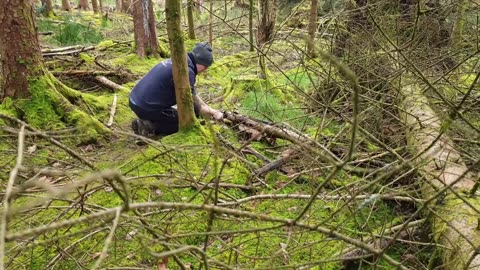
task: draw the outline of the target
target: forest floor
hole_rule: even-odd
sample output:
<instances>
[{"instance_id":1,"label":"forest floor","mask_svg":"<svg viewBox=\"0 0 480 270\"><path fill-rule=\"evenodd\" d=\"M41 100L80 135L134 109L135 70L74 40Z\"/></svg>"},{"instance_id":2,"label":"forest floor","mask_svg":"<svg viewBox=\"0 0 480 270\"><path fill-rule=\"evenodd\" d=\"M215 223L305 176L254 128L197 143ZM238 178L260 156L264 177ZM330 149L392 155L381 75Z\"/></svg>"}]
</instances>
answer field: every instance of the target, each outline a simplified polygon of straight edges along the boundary
<instances>
[{"instance_id":1,"label":"forest floor","mask_svg":"<svg viewBox=\"0 0 480 270\"><path fill-rule=\"evenodd\" d=\"M42 50L81 44L63 55L44 56L46 67L64 84L82 93L88 113L104 124L108 122L114 95L117 100L111 133L96 141L86 140L82 130L55 126L44 128L45 137L26 132L24 160L16 185L21 188L12 202L12 214L9 226L6 265L12 269L89 269L101 260L101 266L108 269L198 269L202 268L239 269L396 269L392 262L396 261L412 269L431 269L441 264L436 255L431 230L420 217L410 224L411 229L377 258L360 249L356 241L362 241L372 249L377 248L405 221L421 202L414 168L395 168L398 160L386 147L404 156L409 156L400 123L386 116L394 111L378 111L364 104L362 125L371 132L359 132L354 144L355 152L351 161L342 167L334 166L350 152L352 107L351 92L343 90L348 84L334 75L335 83L325 81L334 68L324 60L304 58L302 34L281 37L267 47L267 80L259 79L258 55L249 51L248 42L234 34L248 24L243 10L237 9L228 14L228 26L219 30L213 43L215 63L197 82L197 91L209 105L224 111L237 113L308 136L312 140L302 145L283 138L273 138L242 124L218 123L204 119L199 129L152 140L143 139L147 145L139 146L134 142L140 138L132 133L129 125L135 116L128 107L128 93L138 79L157 63L168 56L168 44L162 14L157 14L160 43L164 53L161 58L138 59L133 50L133 26L129 16L111 13L109 19L88 12L58 13L56 18L38 18L39 32L54 31L54 36L41 36ZM18 126L3 132L0 144L0 177L7 180L17 158ZM123 86L125 90L111 90L94 79L100 75ZM466 153L479 153L475 140L467 141L456 131L457 139L470 149ZM207 35L207 27L198 27L198 40L186 40L187 51ZM259 173L261 169L275 161L283 162L280 167ZM206 24L208 16L200 13L197 20ZM475 160L475 156L466 156L467 162ZM59 141L63 147L53 144L52 139ZM329 40L320 40L318 44L329 44ZM64 149L78 154L79 159ZM91 169L85 160L94 165Z\"/></svg>"}]
</instances>

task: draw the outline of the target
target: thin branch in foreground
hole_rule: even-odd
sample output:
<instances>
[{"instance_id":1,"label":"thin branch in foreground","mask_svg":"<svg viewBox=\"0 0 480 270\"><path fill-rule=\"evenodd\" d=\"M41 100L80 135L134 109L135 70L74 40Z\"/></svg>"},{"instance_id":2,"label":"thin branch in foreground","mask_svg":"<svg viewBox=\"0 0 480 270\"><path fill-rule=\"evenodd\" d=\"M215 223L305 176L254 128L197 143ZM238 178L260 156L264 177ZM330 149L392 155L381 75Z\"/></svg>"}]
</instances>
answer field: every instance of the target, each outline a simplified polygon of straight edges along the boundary
<instances>
[{"instance_id":1,"label":"thin branch in foreground","mask_svg":"<svg viewBox=\"0 0 480 270\"><path fill-rule=\"evenodd\" d=\"M24 145L25 131L25 125L22 125L18 137L18 151L16 164L10 173L3 204L4 205L3 210L1 215L0 234L0 270L4 270L5 246L5 241L6 237L7 229L9 206L10 199L13 188L14 183L23 160Z\"/></svg>"}]
</instances>

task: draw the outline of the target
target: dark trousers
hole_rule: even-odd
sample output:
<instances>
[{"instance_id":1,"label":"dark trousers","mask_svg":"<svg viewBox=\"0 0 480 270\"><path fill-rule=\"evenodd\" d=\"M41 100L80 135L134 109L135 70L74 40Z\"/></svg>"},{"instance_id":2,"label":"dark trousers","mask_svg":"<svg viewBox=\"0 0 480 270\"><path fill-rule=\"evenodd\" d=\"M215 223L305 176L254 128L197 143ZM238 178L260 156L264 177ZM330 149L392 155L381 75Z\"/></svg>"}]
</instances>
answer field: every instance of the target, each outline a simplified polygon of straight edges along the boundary
<instances>
[{"instance_id":1,"label":"dark trousers","mask_svg":"<svg viewBox=\"0 0 480 270\"><path fill-rule=\"evenodd\" d=\"M178 132L178 113L176 109L172 107L161 108L153 110L146 110L136 105L129 101L129 105L132 110L140 119L144 120L148 120L152 122L155 134L158 135L169 135ZM199 108L194 105L195 116L199 117Z\"/></svg>"}]
</instances>

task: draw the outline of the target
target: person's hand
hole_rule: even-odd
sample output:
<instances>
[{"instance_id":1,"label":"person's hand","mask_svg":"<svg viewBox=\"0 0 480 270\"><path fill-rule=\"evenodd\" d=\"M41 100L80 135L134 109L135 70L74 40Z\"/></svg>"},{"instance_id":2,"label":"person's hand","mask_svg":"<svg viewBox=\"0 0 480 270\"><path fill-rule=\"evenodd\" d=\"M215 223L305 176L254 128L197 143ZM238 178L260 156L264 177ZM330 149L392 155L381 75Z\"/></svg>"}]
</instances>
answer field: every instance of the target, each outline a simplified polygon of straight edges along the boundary
<instances>
[{"instance_id":1,"label":"person's hand","mask_svg":"<svg viewBox=\"0 0 480 270\"><path fill-rule=\"evenodd\" d=\"M223 113L221 111L214 109L212 109L211 114L212 118L217 121L221 121L223 118Z\"/></svg>"}]
</instances>

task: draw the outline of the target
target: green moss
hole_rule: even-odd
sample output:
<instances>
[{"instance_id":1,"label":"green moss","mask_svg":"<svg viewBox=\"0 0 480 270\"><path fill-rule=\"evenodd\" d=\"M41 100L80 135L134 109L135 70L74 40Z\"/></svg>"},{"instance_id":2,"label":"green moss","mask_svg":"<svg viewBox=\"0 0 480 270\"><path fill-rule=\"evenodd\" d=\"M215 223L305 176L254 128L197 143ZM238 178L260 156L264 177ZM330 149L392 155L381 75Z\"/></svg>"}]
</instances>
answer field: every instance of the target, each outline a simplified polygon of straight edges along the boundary
<instances>
[{"instance_id":1,"label":"green moss","mask_svg":"<svg viewBox=\"0 0 480 270\"><path fill-rule=\"evenodd\" d=\"M461 76L459 81L460 81L461 84L467 87L470 87L473 83L476 77L476 74L474 73L468 73L470 74L465 74Z\"/></svg>"},{"instance_id":2,"label":"green moss","mask_svg":"<svg viewBox=\"0 0 480 270\"><path fill-rule=\"evenodd\" d=\"M6 97L0 105L0 113L11 116L16 117L17 115L17 110L15 106L15 103L13 99L9 97ZM5 124L3 119L0 119L0 124Z\"/></svg>"},{"instance_id":3,"label":"green moss","mask_svg":"<svg viewBox=\"0 0 480 270\"><path fill-rule=\"evenodd\" d=\"M102 50L106 49L115 45L116 44L113 40L107 39L108 40L104 40L97 44L96 47L97 49Z\"/></svg>"},{"instance_id":4,"label":"green moss","mask_svg":"<svg viewBox=\"0 0 480 270\"><path fill-rule=\"evenodd\" d=\"M161 59L155 58L148 58L140 59L137 55L132 53L125 56L119 57L111 60L112 65L122 66L126 66L133 72L139 74L145 74L152 68L161 61Z\"/></svg>"},{"instance_id":5,"label":"green moss","mask_svg":"<svg viewBox=\"0 0 480 270\"><path fill-rule=\"evenodd\" d=\"M249 73L253 75L255 70L254 65L256 64L255 59L255 55L250 52L241 52L235 54L226 56L219 59L215 58L215 60L211 67L209 67L207 75L205 79L207 81L214 81L218 85L225 87L230 84L232 78L236 78L241 75L244 76L248 76ZM198 81L201 83L201 80Z\"/></svg>"},{"instance_id":6,"label":"green moss","mask_svg":"<svg viewBox=\"0 0 480 270\"><path fill-rule=\"evenodd\" d=\"M83 60L86 62L84 63L90 64L94 64L95 58L86 53L79 53L78 57Z\"/></svg>"},{"instance_id":7,"label":"green moss","mask_svg":"<svg viewBox=\"0 0 480 270\"><path fill-rule=\"evenodd\" d=\"M48 75L38 77L29 79L29 90L31 94L31 98L17 100L17 106L21 114L21 118L34 127L46 130L65 128L68 125L76 126L82 134L82 140L94 140L98 139L100 135L105 134L106 128L98 121L73 105L61 94L56 90L63 85ZM70 94L69 98L72 98L72 96L81 98L81 94L72 89L64 88L64 92Z\"/></svg>"},{"instance_id":8,"label":"green moss","mask_svg":"<svg viewBox=\"0 0 480 270\"><path fill-rule=\"evenodd\" d=\"M62 107L53 106L60 103L60 98L54 94L52 82L45 76L29 80L29 89L31 94L31 98L26 100L18 100L18 107L22 109L23 118L28 123L34 127L45 129L55 129L64 128L65 124L61 120L66 113Z\"/></svg>"}]
</instances>

